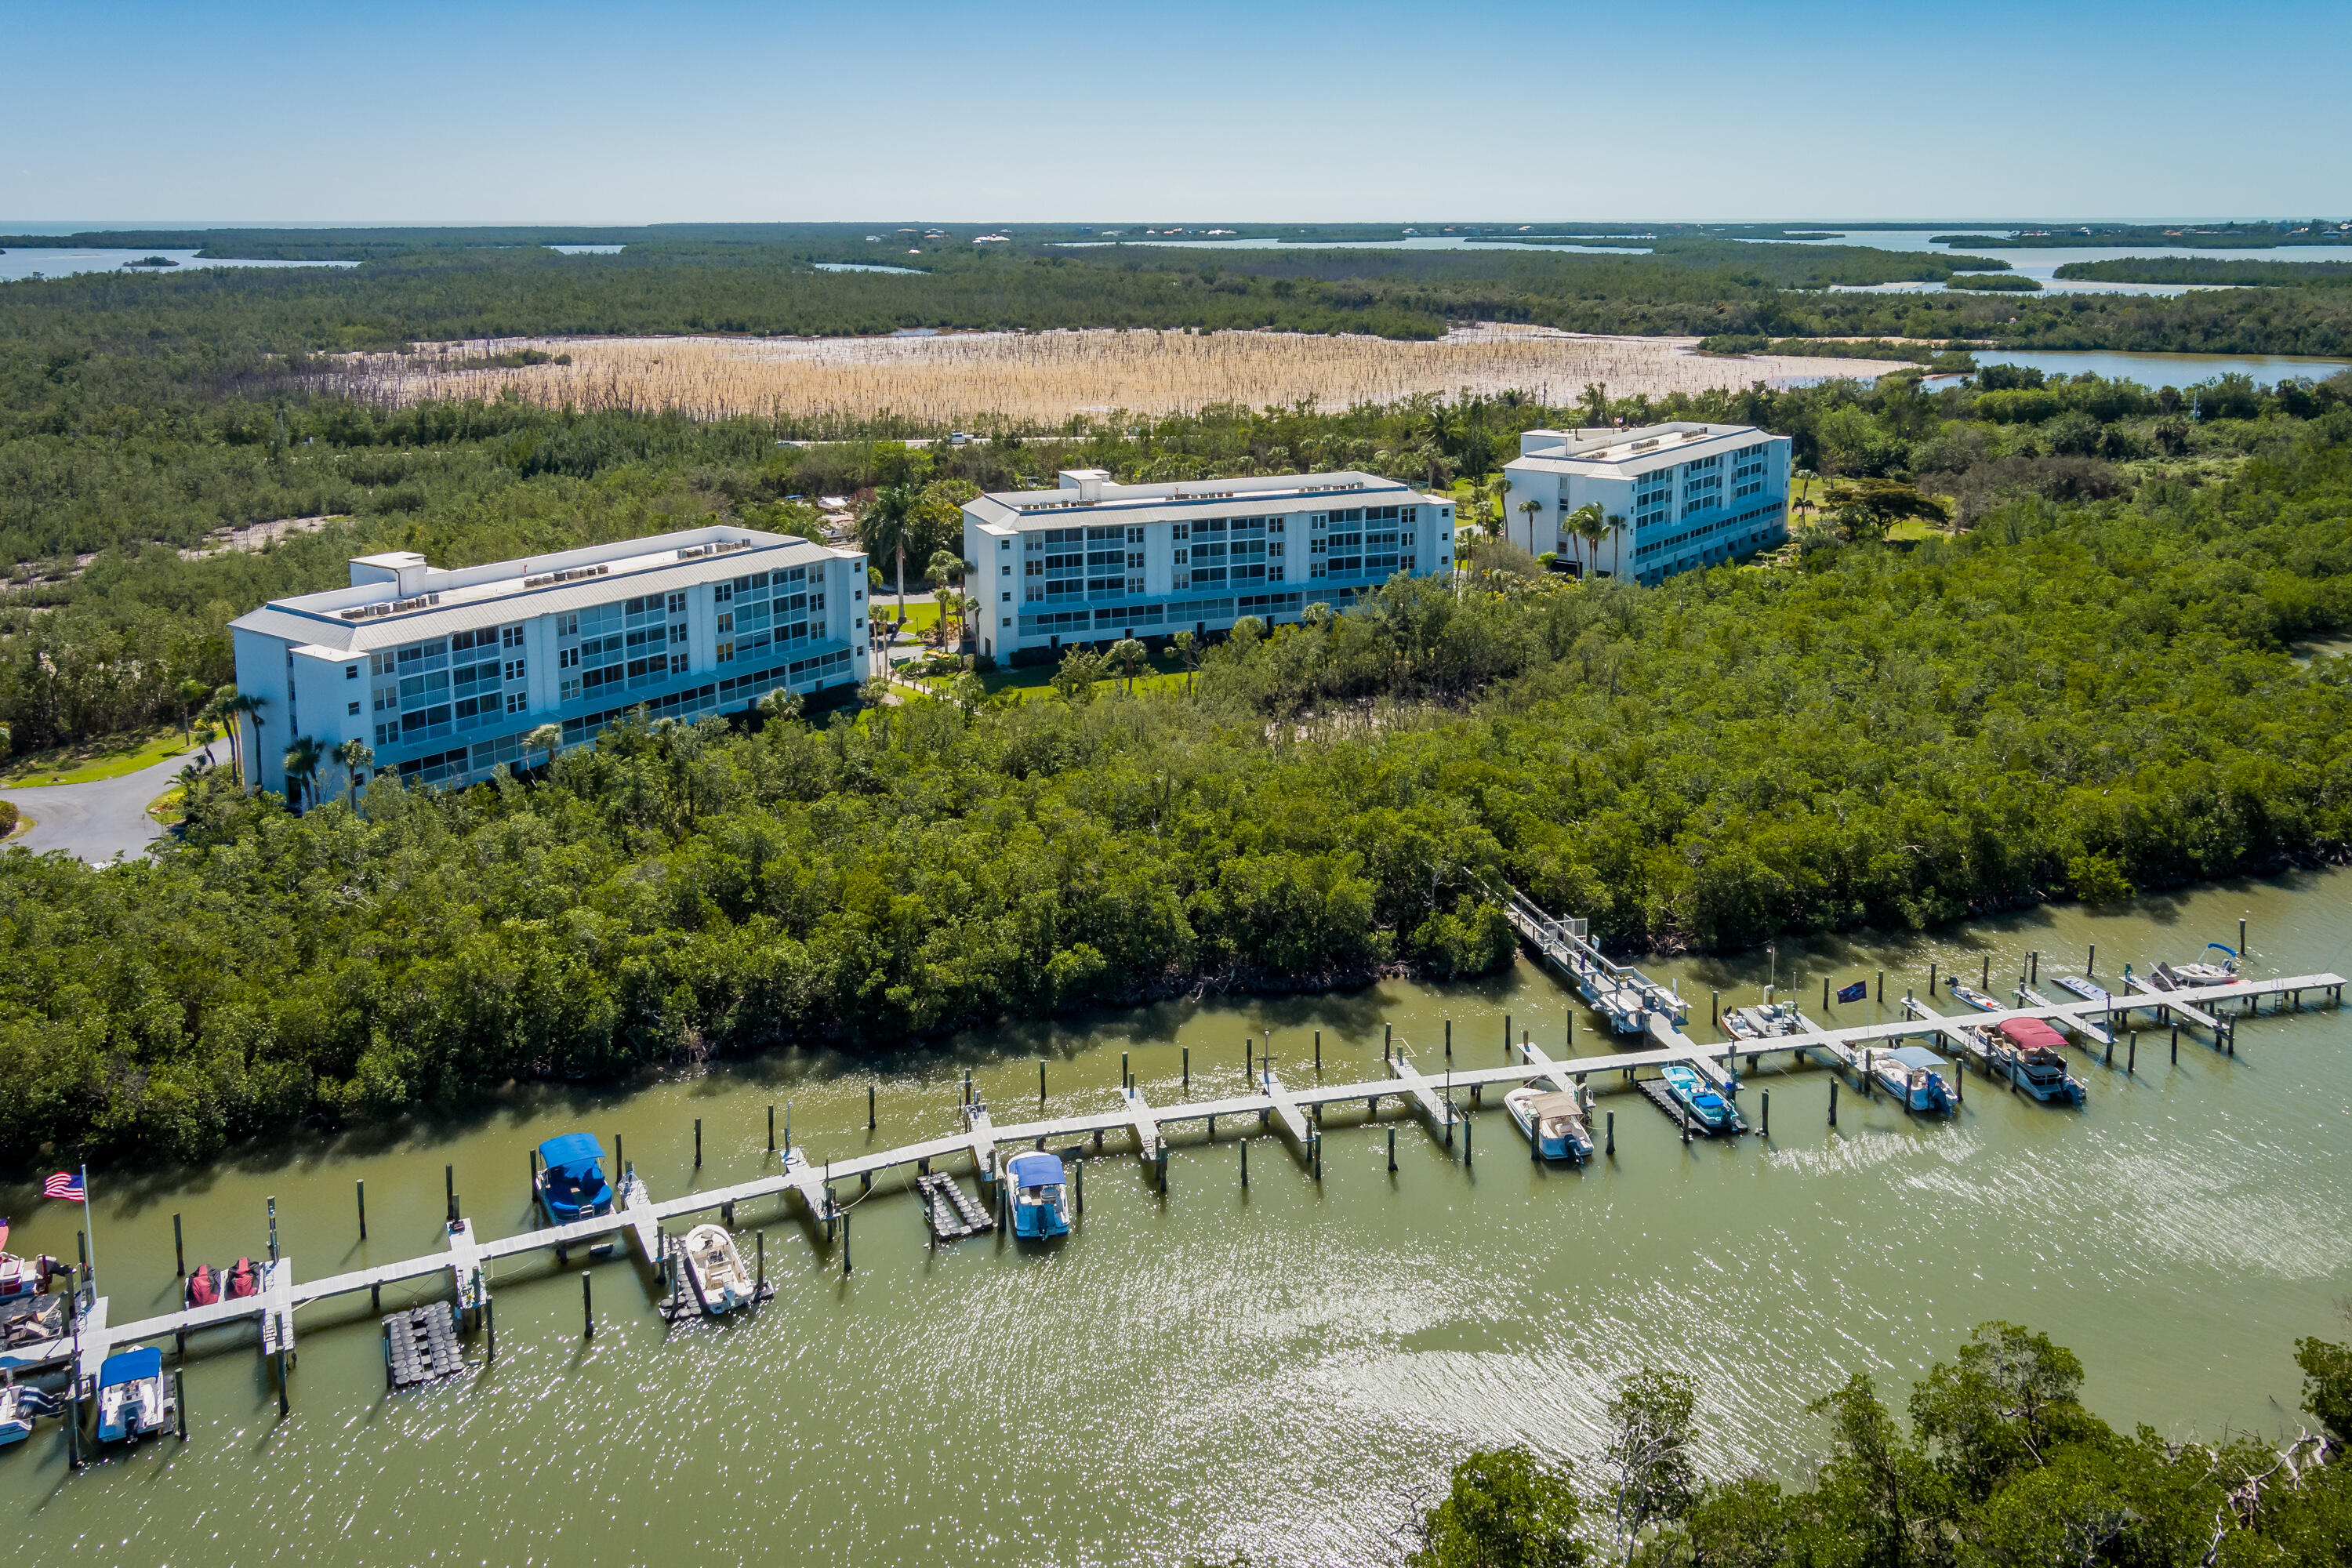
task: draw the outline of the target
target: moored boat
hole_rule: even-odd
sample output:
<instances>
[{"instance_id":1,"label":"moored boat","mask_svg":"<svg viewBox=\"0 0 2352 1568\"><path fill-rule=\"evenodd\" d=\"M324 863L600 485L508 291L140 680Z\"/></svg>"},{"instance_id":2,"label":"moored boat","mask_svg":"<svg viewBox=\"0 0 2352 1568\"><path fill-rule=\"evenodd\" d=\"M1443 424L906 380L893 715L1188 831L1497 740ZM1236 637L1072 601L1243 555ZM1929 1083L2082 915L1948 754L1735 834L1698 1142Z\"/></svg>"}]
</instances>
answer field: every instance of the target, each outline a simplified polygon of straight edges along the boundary
<instances>
[{"instance_id":1,"label":"moored boat","mask_svg":"<svg viewBox=\"0 0 2352 1568\"><path fill-rule=\"evenodd\" d=\"M1695 1069L1681 1063L1669 1063L1660 1068L1660 1078L1675 1099L1696 1122L1712 1131L1732 1130L1736 1125L1734 1108Z\"/></svg>"},{"instance_id":2,"label":"moored boat","mask_svg":"<svg viewBox=\"0 0 2352 1568\"><path fill-rule=\"evenodd\" d=\"M22 1441L30 1436L34 1418L58 1415L61 1406L52 1396L38 1389L9 1382L0 1388L0 1447Z\"/></svg>"},{"instance_id":3,"label":"moored boat","mask_svg":"<svg viewBox=\"0 0 2352 1568\"><path fill-rule=\"evenodd\" d=\"M1958 1107L1948 1074L1952 1065L1924 1046L1908 1046L1873 1053L1870 1058L1871 1074L1906 1110L1920 1113L1953 1114Z\"/></svg>"},{"instance_id":4,"label":"moored boat","mask_svg":"<svg viewBox=\"0 0 2352 1568\"><path fill-rule=\"evenodd\" d=\"M2059 977L2054 981L2057 985L2082 999L2103 1004L2113 1002L2113 994L2085 977L2068 975Z\"/></svg>"},{"instance_id":5,"label":"moored boat","mask_svg":"<svg viewBox=\"0 0 2352 1568\"><path fill-rule=\"evenodd\" d=\"M169 1429L176 1412L173 1387L164 1375L160 1349L150 1346L110 1354L101 1364L97 1379L98 1439L101 1442L135 1442L142 1436L158 1435Z\"/></svg>"},{"instance_id":6,"label":"moored boat","mask_svg":"<svg viewBox=\"0 0 2352 1568\"><path fill-rule=\"evenodd\" d=\"M539 1146L541 1168L533 1176L534 1194L551 1226L612 1213L614 1194L600 1167L604 1152L594 1135L577 1133L551 1138Z\"/></svg>"},{"instance_id":7,"label":"moored boat","mask_svg":"<svg viewBox=\"0 0 2352 1568\"><path fill-rule=\"evenodd\" d=\"M1725 1016L1725 1029L1738 1041L1757 1041L1809 1032L1807 1023L1792 1004L1769 1003L1761 1005L1732 1008Z\"/></svg>"},{"instance_id":8,"label":"moored boat","mask_svg":"<svg viewBox=\"0 0 2352 1568\"><path fill-rule=\"evenodd\" d=\"M681 1240L679 1253L688 1279L704 1312L714 1316L752 1304L758 1298L758 1286L747 1269L731 1235L720 1226L705 1223L691 1227Z\"/></svg>"},{"instance_id":9,"label":"moored boat","mask_svg":"<svg viewBox=\"0 0 2352 1568\"><path fill-rule=\"evenodd\" d=\"M2226 944L2208 942L2205 952L2220 952L2223 956L2223 963L2215 963L2201 957L2197 961L2177 964L2158 963L2151 972L2151 977L2162 990L2181 989L2237 984L2242 978L2238 973L2239 954Z\"/></svg>"},{"instance_id":10,"label":"moored boat","mask_svg":"<svg viewBox=\"0 0 2352 1568\"><path fill-rule=\"evenodd\" d=\"M68 1298L63 1292L17 1298L0 1304L0 1342L12 1348L65 1338L69 1331Z\"/></svg>"},{"instance_id":11,"label":"moored boat","mask_svg":"<svg viewBox=\"0 0 2352 1568\"><path fill-rule=\"evenodd\" d=\"M1984 1012L1999 1012L2006 1010L1996 998L1956 980L1948 982L1951 994L1954 998L1977 1010Z\"/></svg>"},{"instance_id":12,"label":"moored boat","mask_svg":"<svg viewBox=\"0 0 2352 1568\"><path fill-rule=\"evenodd\" d=\"M2030 1017L2005 1020L1994 1027L1999 1040L1993 1055L1995 1068L2017 1089L2039 1100L2080 1105L2086 1103L2087 1092L2081 1081L2068 1075L2063 1037L2048 1024Z\"/></svg>"},{"instance_id":13,"label":"moored boat","mask_svg":"<svg viewBox=\"0 0 2352 1568\"><path fill-rule=\"evenodd\" d=\"M21 1256L5 1252L9 1231L9 1220L0 1217L0 1302L42 1294L47 1290L51 1279L63 1270L63 1267L57 1258L45 1255Z\"/></svg>"},{"instance_id":14,"label":"moored boat","mask_svg":"<svg viewBox=\"0 0 2352 1568\"><path fill-rule=\"evenodd\" d=\"M1594 1148L1584 1103L1575 1092L1540 1089L1531 1085L1511 1089L1505 1097L1506 1108L1541 1157L1551 1160L1570 1160L1580 1163L1591 1157Z\"/></svg>"},{"instance_id":15,"label":"moored boat","mask_svg":"<svg viewBox=\"0 0 2352 1568\"><path fill-rule=\"evenodd\" d=\"M1014 1154L1007 1163L1004 1178L1010 1185L1013 1228L1016 1237L1036 1239L1066 1235L1070 1227L1066 1173L1062 1161L1056 1155L1034 1151Z\"/></svg>"}]
</instances>

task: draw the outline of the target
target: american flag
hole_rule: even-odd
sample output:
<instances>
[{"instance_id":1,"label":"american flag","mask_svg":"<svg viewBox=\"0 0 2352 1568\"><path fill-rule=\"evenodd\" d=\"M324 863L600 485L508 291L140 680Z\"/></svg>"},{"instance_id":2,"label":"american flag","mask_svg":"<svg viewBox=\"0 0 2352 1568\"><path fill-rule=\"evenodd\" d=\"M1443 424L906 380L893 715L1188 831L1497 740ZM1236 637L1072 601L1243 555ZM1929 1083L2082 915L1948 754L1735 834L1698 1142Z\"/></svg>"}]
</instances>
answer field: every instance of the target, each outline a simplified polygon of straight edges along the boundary
<instances>
[{"instance_id":1,"label":"american flag","mask_svg":"<svg viewBox=\"0 0 2352 1568\"><path fill-rule=\"evenodd\" d=\"M46 1197L73 1202L84 1202L86 1194L82 1176L78 1173L59 1172L45 1180L43 1191Z\"/></svg>"}]
</instances>

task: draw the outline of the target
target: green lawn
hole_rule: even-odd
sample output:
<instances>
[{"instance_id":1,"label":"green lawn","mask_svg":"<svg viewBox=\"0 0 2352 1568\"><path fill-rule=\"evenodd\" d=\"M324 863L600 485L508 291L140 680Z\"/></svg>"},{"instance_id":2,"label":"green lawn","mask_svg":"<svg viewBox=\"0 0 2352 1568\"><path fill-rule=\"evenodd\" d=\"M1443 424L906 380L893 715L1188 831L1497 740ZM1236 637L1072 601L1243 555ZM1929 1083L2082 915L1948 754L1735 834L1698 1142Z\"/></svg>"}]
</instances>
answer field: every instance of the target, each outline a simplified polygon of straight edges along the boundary
<instances>
[{"instance_id":1,"label":"green lawn","mask_svg":"<svg viewBox=\"0 0 2352 1568\"><path fill-rule=\"evenodd\" d=\"M122 776L188 751L182 731L173 726L142 736L113 736L12 758L0 764L0 787L17 788L93 782Z\"/></svg>"},{"instance_id":2,"label":"green lawn","mask_svg":"<svg viewBox=\"0 0 2352 1568\"><path fill-rule=\"evenodd\" d=\"M989 697L1010 691L1017 701L1045 700L1054 695L1051 683L1058 667L1050 664L990 672L981 677ZM1170 652L1150 661L1149 673L1139 674L1133 684L1137 692L1182 689L1185 677L1181 660ZM954 677L923 679L913 683L944 697ZM1106 679L1095 683L1098 693L1124 686L1124 679Z\"/></svg>"}]
</instances>

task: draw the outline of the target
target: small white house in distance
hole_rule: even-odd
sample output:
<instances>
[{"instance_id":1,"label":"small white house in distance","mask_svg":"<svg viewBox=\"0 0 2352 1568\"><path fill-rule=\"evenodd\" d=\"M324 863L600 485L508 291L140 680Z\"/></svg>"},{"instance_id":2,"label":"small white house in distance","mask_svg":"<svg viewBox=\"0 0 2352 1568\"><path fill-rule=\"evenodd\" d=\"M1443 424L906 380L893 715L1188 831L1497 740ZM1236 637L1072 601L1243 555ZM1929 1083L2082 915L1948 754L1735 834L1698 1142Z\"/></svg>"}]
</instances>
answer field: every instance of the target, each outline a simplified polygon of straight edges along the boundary
<instances>
[{"instance_id":1,"label":"small white house in distance","mask_svg":"<svg viewBox=\"0 0 2352 1568\"><path fill-rule=\"evenodd\" d=\"M1063 471L1055 489L986 494L964 505L964 551L981 652L1003 658L1031 649L1052 655L1066 645L1226 630L1244 616L1268 623L1297 620L1313 602L1344 610L1398 574L1420 577L1453 570L1454 507L1451 499L1425 494L1401 481L1353 471L1121 485L1099 469Z\"/></svg>"},{"instance_id":2,"label":"small white house in distance","mask_svg":"<svg viewBox=\"0 0 2352 1568\"><path fill-rule=\"evenodd\" d=\"M1669 574L1771 548L1786 541L1791 440L1747 426L1672 422L1630 430L1530 430L1522 435L1522 455L1504 467L1511 485L1505 500L1507 536L1538 555L1551 551L1576 574L1618 574L1653 584ZM1604 518L1624 519L1622 533L1591 551L1569 526L1569 518L1586 504L1598 504Z\"/></svg>"},{"instance_id":3,"label":"small white house in distance","mask_svg":"<svg viewBox=\"0 0 2352 1568\"><path fill-rule=\"evenodd\" d=\"M231 623L238 693L262 700L258 721L240 721L252 785L284 791L284 753L295 737L311 737L325 753L348 740L364 740L374 751L373 769L423 784L459 784L481 779L499 764L543 761L523 739L542 724L560 724L565 749L584 742L633 709L684 719L748 709L777 687L806 694L862 682L870 672L864 553L737 527L712 526L492 564L442 571L412 552L353 558L349 587L273 601ZM327 763L315 779L320 799L349 786L348 769Z\"/></svg>"}]
</instances>

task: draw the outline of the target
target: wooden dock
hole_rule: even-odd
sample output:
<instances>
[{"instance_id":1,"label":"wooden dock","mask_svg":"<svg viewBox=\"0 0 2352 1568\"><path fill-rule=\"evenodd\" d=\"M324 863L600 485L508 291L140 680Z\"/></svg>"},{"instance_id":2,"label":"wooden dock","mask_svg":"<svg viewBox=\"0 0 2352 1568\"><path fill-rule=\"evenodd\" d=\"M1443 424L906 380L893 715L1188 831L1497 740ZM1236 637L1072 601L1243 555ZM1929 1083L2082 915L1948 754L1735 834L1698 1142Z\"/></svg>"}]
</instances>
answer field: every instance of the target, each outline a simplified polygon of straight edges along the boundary
<instances>
[{"instance_id":1,"label":"wooden dock","mask_svg":"<svg viewBox=\"0 0 2352 1568\"><path fill-rule=\"evenodd\" d=\"M1383 1079L1292 1088L1265 1069L1253 1092L1154 1108L1131 1086L1108 1109L997 1127L978 1102L969 1105L963 1131L819 1164L799 1147L783 1151L775 1172L747 1181L657 1201L634 1168L625 1171L613 1214L484 1241L463 1217L446 1226L443 1251L305 1281L296 1279L290 1258L269 1262L258 1294L114 1325L106 1297L85 1297L71 1331L66 1336L0 1352L0 1368L16 1372L67 1364L92 1376L107 1355L126 1346L253 1321L265 1353L291 1349L297 1311L318 1301L443 1278L459 1311L476 1311L488 1303L495 1264L504 1259L593 1243L619 1233L632 1237L646 1266L659 1258L666 1223L754 1202L798 1200L809 1221L828 1227L838 1215L831 1184L967 1156L982 1182L995 1180L1000 1147L1132 1130L1146 1163L1165 1157L1170 1125L1252 1116L1281 1125L1304 1148L1317 1140L1323 1108L1361 1103L1371 1121L1382 1099L1404 1100L1425 1117L1432 1135L1451 1147L1454 1124L1466 1114L1453 1091L1540 1081L1563 1089L1619 1077L1639 1087L1643 1070L1683 1062L1735 1094L1739 1063L1783 1053L1799 1063L1814 1052L1858 1071L1863 1052L1906 1039L1945 1037L1970 1054L1966 1033L1990 1029L2005 1019L2031 1017L2070 1027L2090 1020L2167 1010L2189 1017L2200 1003L2256 1011L2264 998L2297 1007L2314 991L2340 1007L2343 976L2325 973L2025 1006L1951 1021L1915 997L1906 997L1905 1018L1854 1027L1703 1045L1681 1032L1660 1006L1645 1008L1643 1029L1655 1044L1649 1048L1554 1060L1528 1043L1517 1047L1517 1061L1495 1068L1450 1069L1442 1083L1423 1073L1402 1051L1390 1057Z\"/></svg>"},{"instance_id":2,"label":"wooden dock","mask_svg":"<svg viewBox=\"0 0 2352 1568\"><path fill-rule=\"evenodd\" d=\"M1610 961L1590 940L1584 921L1553 918L1514 889L1507 889L1498 901L1520 940L1573 984L1593 1008L1609 1020L1615 1033L1642 1034L1657 1016L1677 1026L1687 1019L1687 1005L1669 985L1653 980L1637 968Z\"/></svg>"}]
</instances>

